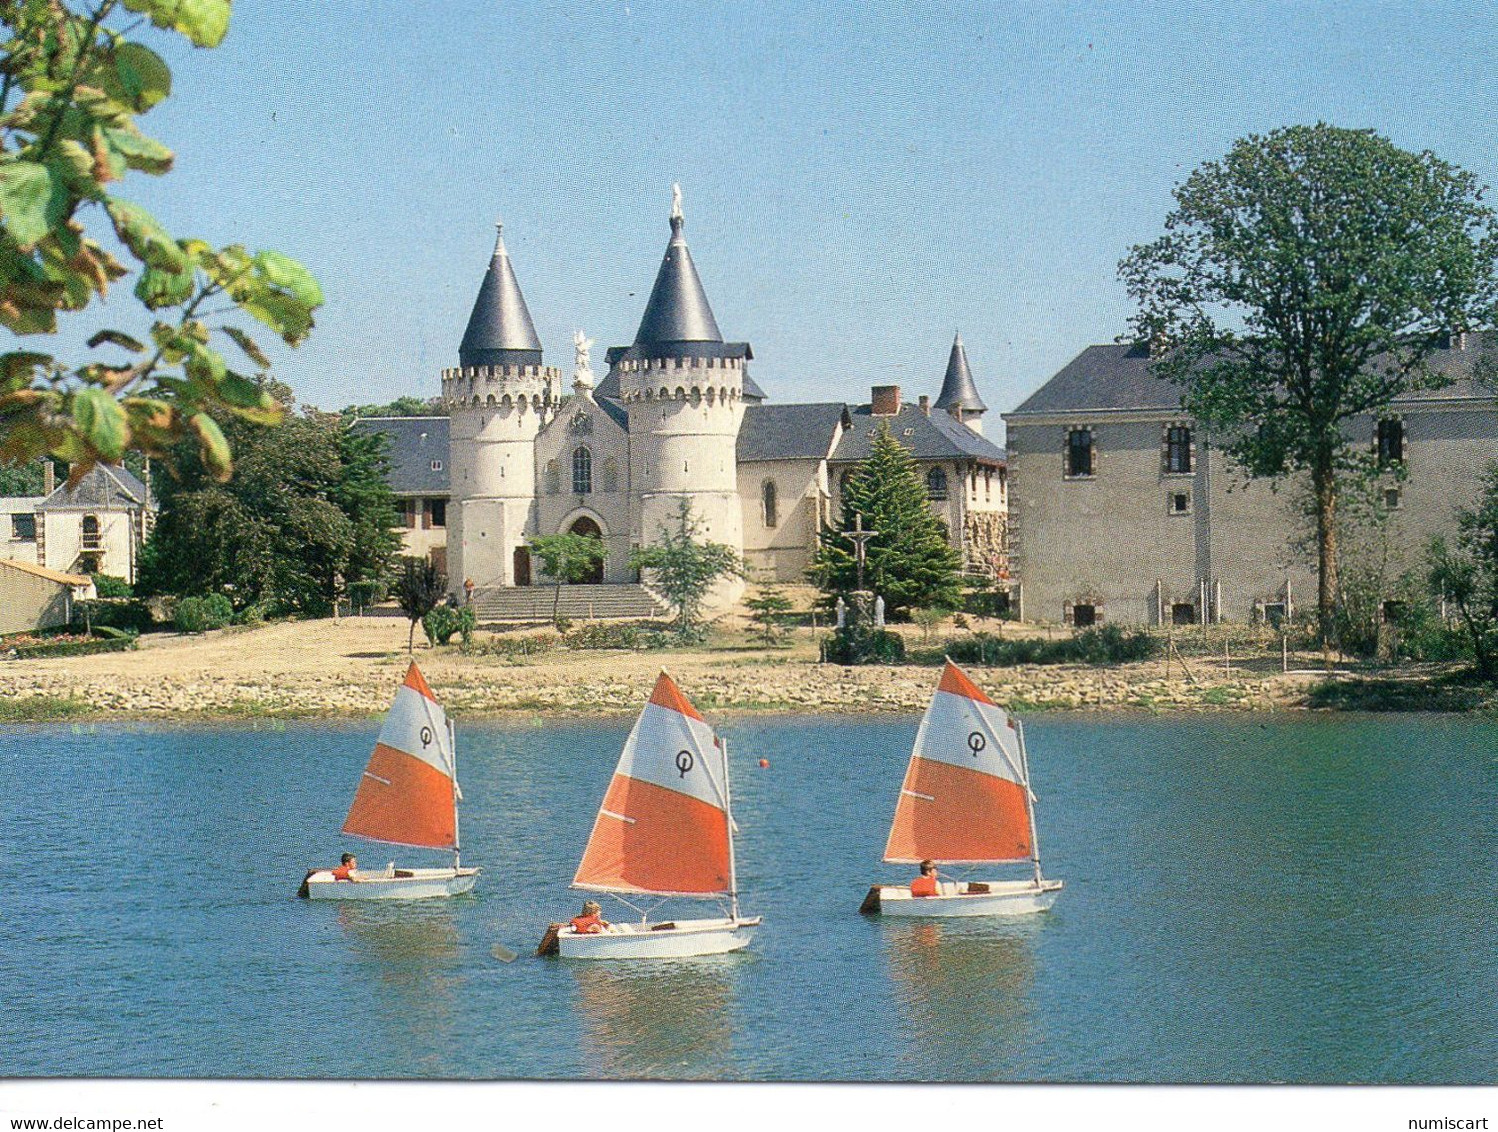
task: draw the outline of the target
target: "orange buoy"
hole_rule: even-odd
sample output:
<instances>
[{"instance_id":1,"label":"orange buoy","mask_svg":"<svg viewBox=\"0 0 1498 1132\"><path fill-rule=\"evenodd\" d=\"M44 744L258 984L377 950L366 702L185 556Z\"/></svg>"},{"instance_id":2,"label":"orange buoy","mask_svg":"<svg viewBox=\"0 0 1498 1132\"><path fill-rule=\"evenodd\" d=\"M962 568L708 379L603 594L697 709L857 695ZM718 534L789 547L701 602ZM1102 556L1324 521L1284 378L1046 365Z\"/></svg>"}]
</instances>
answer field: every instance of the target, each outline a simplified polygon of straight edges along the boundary
<instances>
[{"instance_id":1,"label":"orange buoy","mask_svg":"<svg viewBox=\"0 0 1498 1132\"><path fill-rule=\"evenodd\" d=\"M770 764L768 759L762 757L759 761L760 768L768 768Z\"/></svg>"}]
</instances>

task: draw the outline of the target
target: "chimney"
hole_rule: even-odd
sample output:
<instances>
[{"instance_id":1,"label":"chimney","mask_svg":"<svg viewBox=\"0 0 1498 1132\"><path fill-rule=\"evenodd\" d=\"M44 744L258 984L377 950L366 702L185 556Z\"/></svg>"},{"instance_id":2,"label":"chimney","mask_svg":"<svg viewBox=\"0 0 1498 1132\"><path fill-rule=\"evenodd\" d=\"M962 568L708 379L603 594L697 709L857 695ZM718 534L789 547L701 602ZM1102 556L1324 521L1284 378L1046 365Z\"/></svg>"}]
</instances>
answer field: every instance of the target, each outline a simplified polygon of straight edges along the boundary
<instances>
[{"instance_id":1,"label":"chimney","mask_svg":"<svg viewBox=\"0 0 1498 1132\"><path fill-rule=\"evenodd\" d=\"M51 495L55 489L55 470L52 460L45 456L42 461L43 465L43 495Z\"/></svg>"},{"instance_id":2,"label":"chimney","mask_svg":"<svg viewBox=\"0 0 1498 1132\"><path fill-rule=\"evenodd\" d=\"M919 400L919 408L923 415L929 417L930 415L930 403L929 396L925 395L920 395Z\"/></svg>"},{"instance_id":3,"label":"chimney","mask_svg":"<svg viewBox=\"0 0 1498 1132\"><path fill-rule=\"evenodd\" d=\"M900 410L900 387L896 385L886 385L882 386L873 386L871 390L871 411L873 416L890 416L897 415Z\"/></svg>"}]
</instances>

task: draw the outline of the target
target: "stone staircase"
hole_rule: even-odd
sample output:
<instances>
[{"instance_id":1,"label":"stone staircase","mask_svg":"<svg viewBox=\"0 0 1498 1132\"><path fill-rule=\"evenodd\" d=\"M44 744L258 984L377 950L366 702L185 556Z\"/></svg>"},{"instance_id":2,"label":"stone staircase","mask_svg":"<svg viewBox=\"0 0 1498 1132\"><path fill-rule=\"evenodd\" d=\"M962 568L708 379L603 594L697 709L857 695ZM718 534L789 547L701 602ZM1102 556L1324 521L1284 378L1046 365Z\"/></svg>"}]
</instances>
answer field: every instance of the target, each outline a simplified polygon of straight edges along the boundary
<instances>
[{"instance_id":1,"label":"stone staircase","mask_svg":"<svg viewBox=\"0 0 1498 1132\"><path fill-rule=\"evenodd\" d=\"M590 585L579 584L562 586L558 614L573 621L616 619L663 619L669 616L670 609L641 584ZM552 618L556 591L553 585L539 584L534 586L482 588L475 590L472 598L479 625L512 623L549 623Z\"/></svg>"}]
</instances>

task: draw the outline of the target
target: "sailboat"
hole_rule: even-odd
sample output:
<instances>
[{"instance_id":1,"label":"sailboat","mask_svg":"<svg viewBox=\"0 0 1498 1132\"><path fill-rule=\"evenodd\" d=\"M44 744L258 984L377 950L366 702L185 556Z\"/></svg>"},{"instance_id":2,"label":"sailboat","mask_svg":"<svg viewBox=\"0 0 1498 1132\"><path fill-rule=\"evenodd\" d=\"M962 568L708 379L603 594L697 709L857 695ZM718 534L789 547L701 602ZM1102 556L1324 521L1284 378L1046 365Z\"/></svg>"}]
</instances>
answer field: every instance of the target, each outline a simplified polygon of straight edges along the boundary
<instances>
[{"instance_id":1,"label":"sailboat","mask_svg":"<svg viewBox=\"0 0 1498 1132\"><path fill-rule=\"evenodd\" d=\"M1023 726L995 704L949 659L921 723L898 799L884 855L885 862L914 865L928 859L941 866L1033 862L1032 879L976 881L939 880L935 896L913 896L909 885L872 885L860 912L915 917L959 917L1027 914L1051 909L1064 882L1042 876Z\"/></svg>"},{"instance_id":2,"label":"sailboat","mask_svg":"<svg viewBox=\"0 0 1498 1132\"><path fill-rule=\"evenodd\" d=\"M593 934L577 932L571 925L551 924L537 954L584 959L676 958L733 952L747 946L761 918L742 918L738 904L727 747L664 670L627 739L571 887L610 894L642 914L639 922L614 924ZM714 898L726 903L726 917L650 922L650 911L628 902L628 896Z\"/></svg>"},{"instance_id":3,"label":"sailboat","mask_svg":"<svg viewBox=\"0 0 1498 1132\"><path fill-rule=\"evenodd\" d=\"M457 809L461 796L456 777L456 748L454 728L413 660L386 717L356 791L342 833L406 847L452 850L452 867L370 870L356 870L349 881L337 880L330 869L310 870L298 894L307 898L344 900L413 899L459 895L473 889L479 869L460 867Z\"/></svg>"}]
</instances>

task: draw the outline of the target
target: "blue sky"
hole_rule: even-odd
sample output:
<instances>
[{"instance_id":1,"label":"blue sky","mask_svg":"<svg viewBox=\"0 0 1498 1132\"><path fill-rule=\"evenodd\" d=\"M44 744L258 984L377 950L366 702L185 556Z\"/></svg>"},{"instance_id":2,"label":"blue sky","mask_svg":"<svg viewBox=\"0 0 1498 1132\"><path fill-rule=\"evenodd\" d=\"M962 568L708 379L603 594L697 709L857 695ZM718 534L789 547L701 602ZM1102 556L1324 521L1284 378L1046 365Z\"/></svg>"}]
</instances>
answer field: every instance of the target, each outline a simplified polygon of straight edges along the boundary
<instances>
[{"instance_id":1,"label":"blue sky","mask_svg":"<svg viewBox=\"0 0 1498 1132\"><path fill-rule=\"evenodd\" d=\"M175 95L142 124L178 152L178 168L162 180L134 176L121 190L155 209L175 233L277 248L308 263L324 285L328 303L308 344L276 354L277 372L306 401L328 407L438 392L439 368L456 363L456 348L492 246L494 217L504 216L507 243L550 362L571 370L571 330L580 326L603 347L630 342L666 244L670 182L682 183L689 241L724 335L754 344L756 378L775 401L866 400L869 384L899 382L909 396L937 392L954 328L962 331L980 388L992 411L1009 410L1083 347L1121 334L1131 307L1114 270L1126 249L1159 233L1175 182L1245 134L1314 120L1375 128L1408 149L1429 148L1492 183L1498 176L1493 116L1498 12L1474 5L1318 4L788 4L580 3L570 6L456 2L311 5L240 2L222 48L195 52L163 34L142 33L174 65Z\"/></svg>"}]
</instances>

